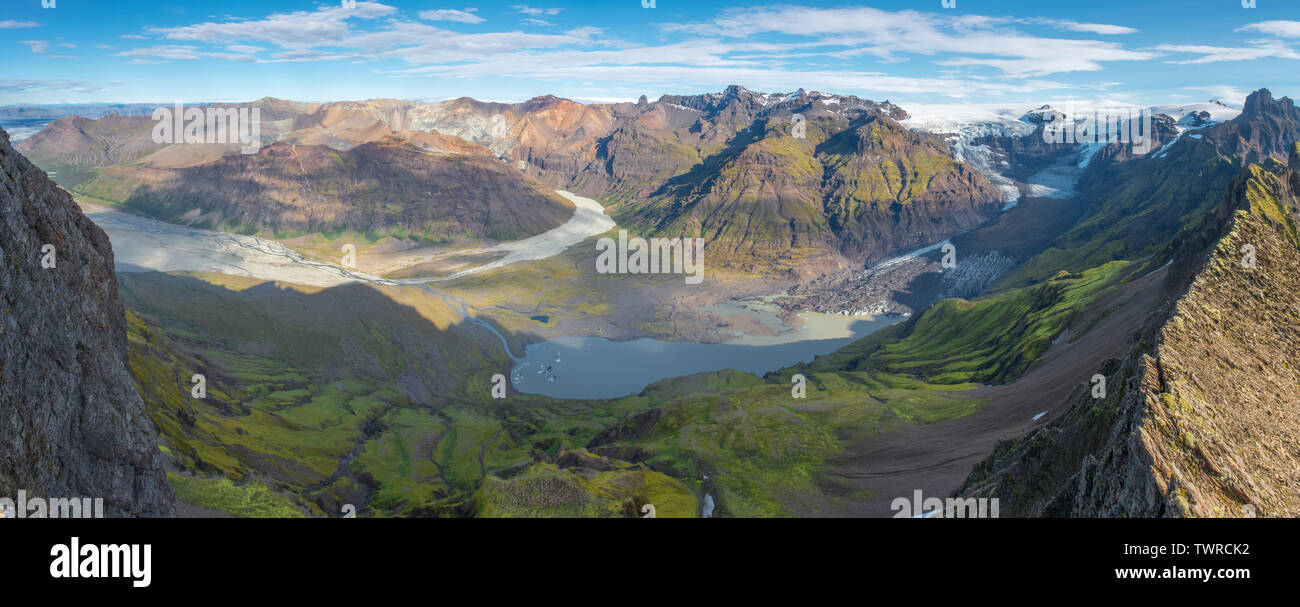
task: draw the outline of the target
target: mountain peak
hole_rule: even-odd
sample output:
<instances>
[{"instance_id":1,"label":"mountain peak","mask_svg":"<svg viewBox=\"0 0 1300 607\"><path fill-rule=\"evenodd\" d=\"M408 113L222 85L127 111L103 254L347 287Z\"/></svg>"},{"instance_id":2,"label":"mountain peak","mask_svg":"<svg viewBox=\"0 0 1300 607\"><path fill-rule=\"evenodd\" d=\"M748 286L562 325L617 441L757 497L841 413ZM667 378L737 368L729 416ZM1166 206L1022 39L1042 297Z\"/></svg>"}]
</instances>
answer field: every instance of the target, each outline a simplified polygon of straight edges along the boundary
<instances>
[{"instance_id":1,"label":"mountain peak","mask_svg":"<svg viewBox=\"0 0 1300 607\"><path fill-rule=\"evenodd\" d=\"M1243 117L1253 117L1262 112L1282 110L1286 111L1295 109L1294 102L1286 96L1276 100L1267 88L1262 88L1247 97L1242 112Z\"/></svg>"},{"instance_id":2,"label":"mountain peak","mask_svg":"<svg viewBox=\"0 0 1300 607\"><path fill-rule=\"evenodd\" d=\"M733 84L726 87L723 92L723 95L729 97L737 97L744 93L748 93L751 91L740 85Z\"/></svg>"}]
</instances>

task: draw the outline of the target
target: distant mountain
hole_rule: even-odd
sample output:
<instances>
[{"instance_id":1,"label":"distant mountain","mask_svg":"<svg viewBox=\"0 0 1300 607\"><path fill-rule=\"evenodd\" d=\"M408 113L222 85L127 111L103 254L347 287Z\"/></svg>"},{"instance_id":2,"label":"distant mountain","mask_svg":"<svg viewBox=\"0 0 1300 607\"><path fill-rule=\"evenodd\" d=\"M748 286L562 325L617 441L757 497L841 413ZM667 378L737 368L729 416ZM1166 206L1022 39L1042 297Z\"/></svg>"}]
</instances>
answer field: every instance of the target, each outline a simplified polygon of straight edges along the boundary
<instances>
[{"instance_id":1,"label":"distant mountain","mask_svg":"<svg viewBox=\"0 0 1300 607\"><path fill-rule=\"evenodd\" d=\"M420 133L403 138L392 137L340 151L321 145L274 144L254 154L230 154L202 164L172 169L127 165L106 166L81 186L81 191L162 220L211 229L282 236L343 231L373 233L436 242L467 236L500 240L516 240L560 226L572 216L574 205L539 183L502 164L483 149L444 135Z\"/></svg>"},{"instance_id":2,"label":"distant mountain","mask_svg":"<svg viewBox=\"0 0 1300 607\"><path fill-rule=\"evenodd\" d=\"M0 254L5 268L0 278L0 406L0 495L14 499L19 490L37 498L103 498L105 513L111 516L170 516L176 503L160 463L157 433L127 370L127 334L123 305L118 295L111 246L105 233L82 214L70 196L11 147L6 132L0 132Z\"/></svg>"},{"instance_id":3,"label":"distant mountain","mask_svg":"<svg viewBox=\"0 0 1300 607\"><path fill-rule=\"evenodd\" d=\"M1019 286L1042 280L1061 270L1078 271L1117 259L1138 259L1161 252L1184 227L1209 214L1222 199L1225 189L1246 165L1269 158L1285 162L1290 145L1300 139L1300 112L1289 98L1274 99L1267 89L1250 94L1243 110L1235 118L1181 136L1156 152L1137 158L1121 156L1095 162L1083 173L1077 186L1079 199L1089 206L1074 226L1051 242L1050 247L1003 280L1002 286Z\"/></svg>"},{"instance_id":4,"label":"distant mountain","mask_svg":"<svg viewBox=\"0 0 1300 607\"><path fill-rule=\"evenodd\" d=\"M760 273L809 272L813 266L863 263L899 249L933 243L980 223L1001 208L1001 195L980 173L954 159L946 143L936 137L912 132L896 123L907 114L892 104L800 90L792 94L764 94L733 86L718 94L663 97L655 102L602 106L605 112L555 124L579 126L561 130L563 145L544 146L554 140L532 121L520 128L507 154L522 161L546 181L623 203L611 210L622 223L650 235L705 237L714 262ZM597 130L608 123L608 133Z\"/></svg>"},{"instance_id":5,"label":"distant mountain","mask_svg":"<svg viewBox=\"0 0 1300 607\"><path fill-rule=\"evenodd\" d=\"M85 118L76 116L61 118L47 125L45 129L20 143L17 149L43 165L52 166L64 166L82 169L99 167L118 162L129 162L160 148L150 137L150 129L154 123L146 116L123 116L111 115L100 119Z\"/></svg>"},{"instance_id":6,"label":"distant mountain","mask_svg":"<svg viewBox=\"0 0 1300 607\"><path fill-rule=\"evenodd\" d=\"M450 208L440 213L395 210L367 228L357 216L374 206L352 208L327 189L306 190L311 179L337 180L342 175L293 175L275 153L258 154L274 173L256 187L276 192L273 204L221 199L220 188L166 186L184 177L239 178L249 160L227 159L236 145L154 145L148 117L63 118L19 145L20 150L76 192L134 206L164 219L266 232L364 228L437 234L463 227L468 234L528 234L555 221L554 209L538 199L569 207L533 186L528 178L603 199L618 222L646 236L703 236L713 264L765 275L807 275L868 264L895 252L929 245L977 227L1026 195L1078 199L1086 206L1078 223L1001 283L1017 287L1045 279L1061 269L1080 270L1114 259L1134 259L1161 249L1189 216L1208 210L1241 166L1265 157L1281 157L1300 128L1292 101L1257 91L1240 110L1213 103L1153 107L1153 150L1142 155L1119 143L1088 146L1046 143L1041 134L1045 118L1061 113L1051 106L973 121L949 110L918 119L892 103L807 91L767 94L732 86L719 93L666 96L652 102L586 105L548 95L509 105L462 98L436 103L383 99L318 104L266 98L248 104L262 111L262 143L339 153L369 158L404 141L469 159L459 166L476 167L506 186L496 190L469 173L461 193L474 200L499 199L516 214ZM354 195L366 187L368 175L354 174L334 188ZM432 178L375 170L389 182L418 184ZM454 170L430 168L441 191L450 191ZM188 202L166 196L195 194L204 204L183 208ZM417 202L413 192L388 202L405 206ZM313 199L311 217L298 207ZM493 156L503 170L485 168Z\"/></svg>"},{"instance_id":7,"label":"distant mountain","mask_svg":"<svg viewBox=\"0 0 1300 607\"><path fill-rule=\"evenodd\" d=\"M811 93L775 98L733 88L725 98L682 99L688 106L705 108L693 125L672 132L678 151L688 145L700 160L653 190L644 202L632 200L617 215L629 224L656 233L703 234L718 259L753 270L768 267L809 270L808 263L821 265L841 257L853 265L877 259L893 251L927 245L981 223L1001 208L1001 194L977 171L955 160L943 139L907 130L893 119L902 113L894 106ZM617 132L607 149L610 156L638 155L639 133L622 140ZM645 166L634 158L623 161L634 166Z\"/></svg>"},{"instance_id":8,"label":"distant mountain","mask_svg":"<svg viewBox=\"0 0 1300 607\"><path fill-rule=\"evenodd\" d=\"M127 205L167 220L254 231L356 229L374 204L355 205L370 178L382 176L385 183L424 183L427 191L458 192L459 199L501 201L496 213L449 209L439 217L403 209L414 201L414 193L395 195L396 215L416 215L395 222L381 216L373 228L435 234L462 227L472 234L525 234L554 222L553 196L540 195L523 175L623 204L610 209L624 224L646 235L705 237L715 263L765 274L817 272L811 266L856 265L900 249L930 244L979 224L1000 209L1002 194L978 171L956 160L945 141L898 125L907 113L892 104L801 90L791 94L764 94L733 86L718 94L664 97L654 102L586 105L548 95L517 104L488 103L465 98L434 104L387 99L319 104L265 98L249 104L261 111L263 145L286 144L300 152L264 151L254 160L233 158L237 145L162 145L153 143L149 117L63 118L21 144L21 150L75 191ZM350 183L335 183L341 174L294 174L288 158L299 152L312 159L332 149L345 159L395 153L395 141L441 133L435 148L461 157L456 166L473 169L457 190L451 166L424 170L441 176L428 184L423 177L358 161L374 173L348 172ZM247 181L252 166L271 173L254 187L214 187L221 180ZM489 154L508 164L510 171L487 169ZM469 226L432 225L450 215ZM475 217L500 217L496 224L473 225ZM249 201L248 194L271 191L270 200ZM308 181L328 181L308 193ZM223 193L237 191L241 199L223 199ZM301 212L309 199L312 215Z\"/></svg>"},{"instance_id":9,"label":"distant mountain","mask_svg":"<svg viewBox=\"0 0 1300 607\"><path fill-rule=\"evenodd\" d=\"M0 106L0 121L15 120L54 120L65 117L75 116L93 119L112 114L127 116L150 115L158 104L141 104L121 103L119 104L64 104L42 105L14 105Z\"/></svg>"},{"instance_id":10,"label":"distant mountain","mask_svg":"<svg viewBox=\"0 0 1300 607\"><path fill-rule=\"evenodd\" d=\"M155 122L147 116L108 116L95 120L73 117L59 119L18 147L72 191L167 221L207 228L274 235L351 231L393 235L437 242L464 235L511 240L533 235L563 224L572 214L573 205L534 180L503 164L486 148L455 137L406 129L418 104L383 100L356 104L307 104L266 98L250 104L261 112L262 149L256 154L240 154L238 143L192 145L155 143L151 134Z\"/></svg>"}]
</instances>

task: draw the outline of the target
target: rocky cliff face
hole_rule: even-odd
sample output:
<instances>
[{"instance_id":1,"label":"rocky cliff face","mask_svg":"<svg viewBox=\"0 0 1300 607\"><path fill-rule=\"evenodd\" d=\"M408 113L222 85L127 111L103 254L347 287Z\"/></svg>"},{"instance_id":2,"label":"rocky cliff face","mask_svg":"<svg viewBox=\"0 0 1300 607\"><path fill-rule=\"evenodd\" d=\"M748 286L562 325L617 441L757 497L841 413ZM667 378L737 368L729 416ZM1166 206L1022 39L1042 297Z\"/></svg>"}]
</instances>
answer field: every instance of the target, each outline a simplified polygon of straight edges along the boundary
<instances>
[{"instance_id":1,"label":"rocky cliff face","mask_svg":"<svg viewBox=\"0 0 1300 607\"><path fill-rule=\"evenodd\" d=\"M1246 167L1214 214L1176 239L1168 289L1182 295L1151 319L1125 360L1112 360L1095 372L1106 376L1107 394L1097 399L1088 387L1076 388L1062 417L1018 440L1002 442L991 457L977 466L957 495L1001 498L1003 515L1030 516L1223 517L1300 515L1296 489L1300 482L1300 354L1300 238L1296 237L1297 195L1300 184L1300 148L1293 148L1290 168L1274 159Z\"/></svg>"},{"instance_id":2,"label":"rocky cliff face","mask_svg":"<svg viewBox=\"0 0 1300 607\"><path fill-rule=\"evenodd\" d=\"M50 498L81 497L104 498L106 513L112 516L172 516L175 500L161 468L157 434L126 368L126 332L124 310L118 294L108 236L83 215L70 197L10 146L7 133L0 131L0 340L0 495L12 497L21 489L30 496Z\"/></svg>"}]
</instances>

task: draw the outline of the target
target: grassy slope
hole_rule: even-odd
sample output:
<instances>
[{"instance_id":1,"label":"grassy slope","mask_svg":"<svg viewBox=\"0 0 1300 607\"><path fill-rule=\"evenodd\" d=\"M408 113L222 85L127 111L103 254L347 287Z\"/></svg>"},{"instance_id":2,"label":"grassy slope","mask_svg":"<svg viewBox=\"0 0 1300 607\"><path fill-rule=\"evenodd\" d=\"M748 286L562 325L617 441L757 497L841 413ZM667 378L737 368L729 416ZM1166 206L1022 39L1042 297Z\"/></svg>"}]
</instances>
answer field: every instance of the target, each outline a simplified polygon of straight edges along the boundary
<instances>
[{"instance_id":1,"label":"grassy slope","mask_svg":"<svg viewBox=\"0 0 1300 607\"><path fill-rule=\"evenodd\" d=\"M424 317L401 305L390 310L360 302L356 313L326 312L358 298L358 293L247 293L218 288L190 278L124 274L121 289L135 311L129 316L130 366L151 413L178 465L192 474L224 477L239 482L262 481L293 500L306 513L336 515L333 507L357 498L359 485L371 486L373 514L452 513L467 500L487 466L524 457L511 441L498 438L502 427L494 419L468 411L445 411L427 397L416 397L402 389L407 382L434 383L413 377L411 366L425 371L504 366L498 345L451 324L441 332ZM416 331L438 345L416 353L401 333ZM196 372L207 376L207 399L192 399L190 376Z\"/></svg>"},{"instance_id":2,"label":"grassy slope","mask_svg":"<svg viewBox=\"0 0 1300 607\"><path fill-rule=\"evenodd\" d=\"M561 401L516 394L502 402L487 399L488 377L509 367L497 342L477 328L466 330L440 300L413 289L293 290L224 277L124 275L121 288L131 310L131 368L175 459L191 475L232 479L240 491L251 492L264 484L306 514L336 516L341 503L363 504L362 515L636 515L641 504L654 503L661 516L696 514L705 493L712 495L722 516L781 516L854 496L820 473L847 440L901 424L926 424L969 414L983 404L961 393L982 383L1010 381L1029 368L1079 309L1126 274L1127 264L1116 263L976 301L947 300L905 324L890 328L828 356L759 378L734 371L664 380L639 395L610 401ZM244 507L220 488L183 493L195 503L243 515L284 511ZM600 452L615 468L596 472L554 466L557 454L588 447ZM654 409L661 415L648 431L595 445L600 433ZM190 374L208 375L208 399L189 398ZM790 377L799 372L808 377L807 399L791 398ZM594 304L595 295L565 292L558 299L576 296Z\"/></svg>"},{"instance_id":3,"label":"grassy slope","mask_svg":"<svg viewBox=\"0 0 1300 607\"><path fill-rule=\"evenodd\" d=\"M906 376L937 384L978 383L1006 383L1022 375L1062 332L1074 315L1106 289L1125 277L1130 264L1126 262L1112 262L1076 275L1063 273L1043 284L1012 290L974 301L955 299L944 300L924 311L908 323L876 334L849 346L810 366L810 370L835 369L873 371Z\"/></svg>"},{"instance_id":4,"label":"grassy slope","mask_svg":"<svg viewBox=\"0 0 1300 607\"><path fill-rule=\"evenodd\" d=\"M653 426L610 443L621 453L637 453L650 466L713 491L721 514L740 516L785 516L837 500L861 498L822 474L826 462L842 451L845 441L905 424L929 424L970 414L984 403L963 394L983 382L1011 382L1027 371L1082 308L1122 281L1130 266L1117 261L1084 273L974 301L947 300L920 314L914 321L886 329L815 361L771 373L762 380L741 372L709 373L659 382L636 398L661 411ZM796 372L807 377L807 398L798 400L791 395L791 379Z\"/></svg>"}]
</instances>

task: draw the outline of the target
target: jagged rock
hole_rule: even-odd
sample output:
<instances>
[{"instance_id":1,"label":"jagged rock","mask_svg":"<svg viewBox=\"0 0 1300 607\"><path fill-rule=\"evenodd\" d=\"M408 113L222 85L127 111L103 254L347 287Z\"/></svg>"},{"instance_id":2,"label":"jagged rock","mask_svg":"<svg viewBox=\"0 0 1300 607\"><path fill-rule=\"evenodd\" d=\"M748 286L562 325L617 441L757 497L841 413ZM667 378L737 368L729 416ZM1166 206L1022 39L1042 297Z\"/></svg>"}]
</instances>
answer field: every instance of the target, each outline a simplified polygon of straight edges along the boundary
<instances>
[{"instance_id":1,"label":"jagged rock","mask_svg":"<svg viewBox=\"0 0 1300 607\"><path fill-rule=\"evenodd\" d=\"M11 496L22 489L32 496L55 498L78 497L103 498L109 516L171 516L176 503L161 466L156 431L126 367L127 336L124 310L118 294L112 252L107 235L80 212L72 198L10 146L7 133L0 131L0 291L0 495ZM42 267L45 245L53 245L54 267Z\"/></svg>"}]
</instances>

